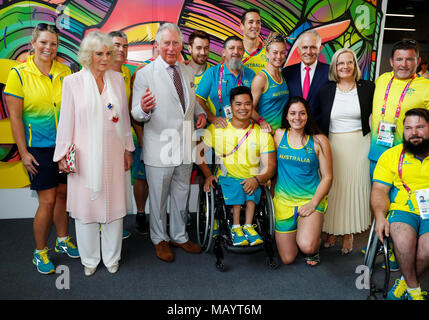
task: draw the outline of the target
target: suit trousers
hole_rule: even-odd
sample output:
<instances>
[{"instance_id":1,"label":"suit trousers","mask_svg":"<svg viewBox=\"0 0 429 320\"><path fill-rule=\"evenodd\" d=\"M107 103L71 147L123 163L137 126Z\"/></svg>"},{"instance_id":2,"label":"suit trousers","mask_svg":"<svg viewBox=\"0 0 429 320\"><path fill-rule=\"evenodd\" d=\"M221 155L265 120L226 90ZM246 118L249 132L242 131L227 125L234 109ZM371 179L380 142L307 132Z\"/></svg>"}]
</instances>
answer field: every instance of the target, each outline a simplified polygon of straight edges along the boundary
<instances>
[{"instance_id":1,"label":"suit trousers","mask_svg":"<svg viewBox=\"0 0 429 320\"><path fill-rule=\"evenodd\" d=\"M123 226L123 217L110 223L94 223L84 224L75 218L76 237L82 265L91 268L97 267L102 258L105 267L110 267L119 263L121 257Z\"/></svg>"},{"instance_id":2,"label":"suit trousers","mask_svg":"<svg viewBox=\"0 0 429 320\"><path fill-rule=\"evenodd\" d=\"M186 229L186 223L188 207L188 201L190 186L190 181L192 170L192 164L183 164L175 167L157 167L145 165L147 180L149 191L150 217L150 235L152 242L156 245L162 241L167 241L171 240L177 243L186 243L189 239ZM167 234L167 203L168 195L170 195L169 232Z\"/></svg>"}]
</instances>

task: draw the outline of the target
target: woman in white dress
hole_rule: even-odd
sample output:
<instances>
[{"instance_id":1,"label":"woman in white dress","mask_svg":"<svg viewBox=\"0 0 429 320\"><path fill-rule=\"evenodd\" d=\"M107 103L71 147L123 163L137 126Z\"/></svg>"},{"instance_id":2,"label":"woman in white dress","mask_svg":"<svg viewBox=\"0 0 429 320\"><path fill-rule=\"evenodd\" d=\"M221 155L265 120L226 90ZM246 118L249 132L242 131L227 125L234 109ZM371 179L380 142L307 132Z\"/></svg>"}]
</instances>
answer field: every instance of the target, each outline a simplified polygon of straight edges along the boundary
<instances>
[{"instance_id":1,"label":"woman in white dress","mask_svg":"<svg viewBox=\"0 0 429 320\"><path fill-rule=\"evenodd\" d=\"M58 130L54 160L59 162L60 171L69 172L64 159L70 144L76 144L76 172L68 174L67 210L75 220L77 241L80 247L81 261L84 267L85 275L89 276L94 273L101 259L111 274L118 271L122 246L122 225L126 210L125 171L130 169L134 147L131 131L125 84L121 73L109 70L114 53L112 39L100 31L93 31L83 39L79 53L79 60L83 67L82 70L65 78L63 82L62 107Z\"/></svg>"},{"instance_id":2,"label":"woman in white dress","mask_svg":"<svg viewBox=\"0 0 429 320\"><path fill-rule=\"evenodd\" d=\"M370 179L368 154L370 143L370 130L369 119L372 109L372 103L375 86L371 81L361 80L361 72L357 63L356 56L352 49L342 48L335 53L330 64L329 82L322 87L319 93L319 98L321 109L321 118L319 123L321 131L328 136L332 148L333 168L333 182L328 197L329 205L324 219L323 232L329 234L324 246L331 247L335 245L337 236L343 236L341 253L345 255L351 253L353 248L353 234L365 231L371 223L371 216L369 203L371 184Z\"/></svg>"}]
</instances>

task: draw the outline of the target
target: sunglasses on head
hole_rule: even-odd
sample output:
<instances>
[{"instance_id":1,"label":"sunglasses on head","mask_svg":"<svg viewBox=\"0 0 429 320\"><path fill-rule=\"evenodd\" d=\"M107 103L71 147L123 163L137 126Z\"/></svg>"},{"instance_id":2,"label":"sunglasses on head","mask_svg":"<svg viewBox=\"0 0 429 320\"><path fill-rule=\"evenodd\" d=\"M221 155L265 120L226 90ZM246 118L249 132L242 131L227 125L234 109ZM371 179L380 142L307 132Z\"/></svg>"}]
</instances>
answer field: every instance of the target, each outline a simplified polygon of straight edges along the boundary
<instances>
[{"instance_id":1,"label":"sunglasses on head","mask_svg":"<svg viewBox=\"0 0 429 320\"><path fill-rule=\"evenodd\" d=\"M280 35L275 36L274 40L277 41L281 41L285 42L285 39L283 35L279 34Z\"/></svg>"},{"instance_id":2,"label":"sunglasses on head","mask_svg":"<svg viewBox=\"0 0 429 320\"><path fill-rule=\"evenodd\" d=\"M49 24L45 23L40 23L36 25L37 30L44 31L48 30L49 31L53 31L58 34L60 33L59 29L54 25Z\"/></svg>"}]
</instances>

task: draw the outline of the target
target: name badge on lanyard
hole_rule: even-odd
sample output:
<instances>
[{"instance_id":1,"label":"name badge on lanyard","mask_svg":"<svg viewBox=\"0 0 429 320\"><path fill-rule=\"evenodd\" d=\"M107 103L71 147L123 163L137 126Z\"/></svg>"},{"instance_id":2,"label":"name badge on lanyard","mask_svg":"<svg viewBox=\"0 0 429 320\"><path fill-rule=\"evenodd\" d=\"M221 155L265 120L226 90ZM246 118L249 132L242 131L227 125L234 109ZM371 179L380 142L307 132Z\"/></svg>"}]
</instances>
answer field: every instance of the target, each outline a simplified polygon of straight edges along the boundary
<instances>
[{"instance_id":1,"label":"name badge on lanyard","mask_svg":"<svg viewBox=\"0 0 429 320\"><path fill-rule=\"evenodd\" d=\"M388 96L394 79L393 76L387 87L384 99L384 103L381 110L381 121L380 121L377 133L377 139L376 144L388 147L392 147L394 143L394 139L397 127L397 122L399 118L403 101L412 81L415 79L416 75L414 75L405 87L401 95L397 106L393 123L390 123L384 120L386 109Z\"/></svg>"},{"instance_id":2,"label":"name badge on lanyard","mask_svg":"<svg viewBox=\"0 0 429 320\"><path fill-rule=\"evenodd\" d=\"M383 146L390 147L389 148L393 146L395 133L396 131L396 124L392 124L384 121L381 121L379 125L378 134L376 143Z\"/></svg>"},{"instance_id":3,"label":"name badge on lanyard","mask_svg":"<svg viewBox=\"0 0 429 320\"><path fill-rule=\"evenodd\" d=\"M219 115L217 116L222 116L222 110L221 110L223 102L222 95L222 85L224 70L224 63L223 63L220 68L220 72L219 76L218 87L219 108ZM233 115L231 106L229 105L223 107L225 116L227 119L231 119ZM242 70L241 69L239 76L237 86L241 86L244 71Z\"/></svg>"},{"instance_id":4,"label":"name badge on lanyard","mask_svg":"<svg viewBox=\"0 0 429 320\"><path fill-rule=\"evenodd\" d=\"M231 106L229 105L228 105L224 107L224 112L226 120L227 119L231 119L233 115Z\"/></svg>"},{"instance_id":5,"label":"name badge on lanyard","mask_svg":"<svg viewBox=\"0 0 429 320\"><path fill-rule=\"evenodd\" d=\"M420 215L422 219L429 219L429 188L427 189L423 189L415 191L414 194L415 194L419 210Z\"/></svg>"}]
</instances>

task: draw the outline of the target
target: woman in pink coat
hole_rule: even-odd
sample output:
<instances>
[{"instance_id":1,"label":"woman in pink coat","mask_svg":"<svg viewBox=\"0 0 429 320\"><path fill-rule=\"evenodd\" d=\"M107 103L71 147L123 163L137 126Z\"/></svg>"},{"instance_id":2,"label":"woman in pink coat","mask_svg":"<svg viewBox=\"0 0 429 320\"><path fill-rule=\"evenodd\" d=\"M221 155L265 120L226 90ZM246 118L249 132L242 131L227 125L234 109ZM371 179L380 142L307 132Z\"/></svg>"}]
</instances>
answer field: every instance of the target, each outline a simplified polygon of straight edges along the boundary
<instances>
[{"instance_id":1,"label":"woman in pink coat","mask_svg":"<svg viewBox=\"0 0 429 320\"><path fill-rule=\"evenodd\" d=\"M75 220L77 242L80 249L81 261L84 266L85 275L89 276L94 273L101 259L111 274L118 270L122 243L122 225L126 210L125 171L130 169L134 147L131 131L124 81L120 73L108 70L114 53L112 39L99 31L90 32L83 40L79 52L79 61L84 69L63 79L62 110L58 129L54 161L58 161L60 170L68 173L67 210ZM76 147L76 172L70 173L65 157L69 148L73 143Z\"/></svg>"}]
</instances>

